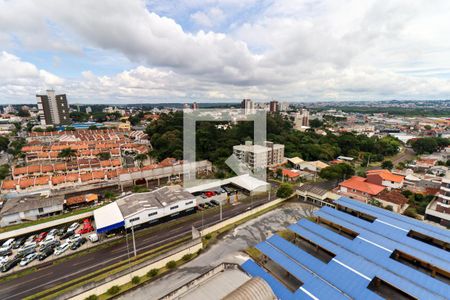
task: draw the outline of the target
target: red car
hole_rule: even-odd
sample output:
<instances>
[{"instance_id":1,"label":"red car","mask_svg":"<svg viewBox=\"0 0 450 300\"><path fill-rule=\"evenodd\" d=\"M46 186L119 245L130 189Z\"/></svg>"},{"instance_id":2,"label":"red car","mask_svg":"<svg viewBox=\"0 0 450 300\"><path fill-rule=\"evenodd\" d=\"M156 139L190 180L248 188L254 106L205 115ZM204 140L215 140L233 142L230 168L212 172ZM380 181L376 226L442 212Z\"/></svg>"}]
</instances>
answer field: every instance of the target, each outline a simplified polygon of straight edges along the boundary
<instances>
[{"instance_id":1,"label":"red car","mask_svg":"<svg viewBox=\"0 0 450 300\"><path fill-rule=\"evenodd\" d=\"M94 231L94 229L89 219L85 219L83 222L83 227L76 233L81 234L85 234Z\"/></svg>"},{"instance_id":2,"label":"red car","mask_svg":"<svg viewBox=\"0 0 450 300\"><path fill-rule=\"evenodd\" d=\"M46 232L42 232L37 236L38 237L34 240L38 243L44 240L46 237L48 233Z\"/></svg>"},{"instance_id":3,"label":"red car","mask_svg":"<svg viewBox=\"0 0 450 300\"><path fill-rule=\"evenodd\" d=\"M205 193L205 194L208 198L214 196L216 193L212 191L208 191L206 192Z\"/></svg>"}]
</instances>

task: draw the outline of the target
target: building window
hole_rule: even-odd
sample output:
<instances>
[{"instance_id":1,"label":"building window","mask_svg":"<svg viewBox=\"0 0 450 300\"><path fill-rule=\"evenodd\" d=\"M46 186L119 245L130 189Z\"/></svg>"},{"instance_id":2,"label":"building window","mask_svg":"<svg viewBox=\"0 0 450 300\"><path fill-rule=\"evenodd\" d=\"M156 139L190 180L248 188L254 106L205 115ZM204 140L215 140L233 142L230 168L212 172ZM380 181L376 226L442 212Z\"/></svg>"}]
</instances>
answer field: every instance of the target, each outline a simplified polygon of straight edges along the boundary
<instances>
[{"instance_id":1,"label":"building window","mask_svg":"<svg viewBox=\"0 0 450 300\"><path fill-rule=\"evenodd\" d=\"M190 202L186 202L185 205L188 205L193 204L193 201L188 201Z\"/></svg>"},{"instance_id":2,"label":"building window","mask_svg":"<svg viewBox=\"0 0 450 300\"><path fill-rule=\"evenodd\" d=\"M170 210L173 210L178 208L180 206L177 205L175 206L170 207Z\"/></svg>"},{"instance_id":3,"label":"building window","mask_svg":"<svg viewBox=\"0 0 450 300\"><path fill-rule=\"evenodd\" d=\"M38 212L40 213L43 213L44 211L44 209L42 208L38 208Z\"/></svg>"},{"instance_id":4,"label":"building window","mask_svg":"<svg viewBox=\"0 0 450 300\"><path fill-rule=\"evenodd\" d=\"M130 223L136 221L137 221L141 218L140 217L136 217L136 218L129 219L129 221Z\"/></svg>"},{"instance_id":5,"label":"building window","mask_svg":"<svg viewBox=\"0 0 450 300\"><path fill-rule=\"evenodd\" d=\"M148 214L148 217L150 217L155 215L159 212L152 212Z\"/></svg>"}]
</instances>

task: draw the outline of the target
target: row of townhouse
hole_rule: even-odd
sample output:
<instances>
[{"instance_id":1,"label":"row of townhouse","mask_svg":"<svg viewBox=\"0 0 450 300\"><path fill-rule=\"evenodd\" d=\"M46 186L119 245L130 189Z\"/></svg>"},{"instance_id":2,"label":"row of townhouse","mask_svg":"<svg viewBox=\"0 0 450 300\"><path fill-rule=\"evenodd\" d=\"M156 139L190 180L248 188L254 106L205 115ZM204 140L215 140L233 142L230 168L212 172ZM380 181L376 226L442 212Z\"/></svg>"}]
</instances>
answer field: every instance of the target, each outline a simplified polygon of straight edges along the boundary
<instances>
[{"instance_id":1,"label":"row of townhouse","mask_svg":"<svg viewBox=\"0 0 450 300\"><path fill-rule=\"evenodd\" d=\"M74 173L95 171L102 170L109 170L121 168L122 164L120 159L101 160L97 158L90 159L79 159L70 161L51 164L40 164L30 165L22 167L13 168L12 173L13 179L17 179L23 177L61 174Z\"/></svg>"},{"instance_id":2,"label":"row of townhouse","mask_svg":"<svg viewBox=\"0 0 450 300\"><path fill-rule=\"evenodd\" d=\"M72 131L63 131L41 132L31 132L27 138L28 142L34 141L47 142L59 141L63 137L67 137L71 138L75 140L84 141L90 141L94 140L98 141L102 140L107 141L124 139L129 132L128 130L118 129L111 129L89 130L79 130Z\"/></svg>"},{"instance_id":3,"label":"row of townhouse","mask_svg":"<svg viewBox=\"0 0 450 300\"><path fill-rule=\"evenodd\" d=\"M0 183L0 193L6 194L12 192L18 192L20 193L46 189L55 190L71 187L98 183L103 182L118 182L120 176L129 175L134 178L140 176L139 174L148 174L151 181L153 172L156 175L161 174L168 177L174 175L178 175L183 172L183 161L178 161L172 158L167 158L159 163L146 166L139 168L135 167L131 168L120 168L109 170L101 170L89 172L85 172L37 176L29 177L21 177L17 179L5 180ZM203 167L200 162L197 167L194 163L190 163L199 170ZM174 165L178 169L171 170Z\"/></svg>"}]
</instances>

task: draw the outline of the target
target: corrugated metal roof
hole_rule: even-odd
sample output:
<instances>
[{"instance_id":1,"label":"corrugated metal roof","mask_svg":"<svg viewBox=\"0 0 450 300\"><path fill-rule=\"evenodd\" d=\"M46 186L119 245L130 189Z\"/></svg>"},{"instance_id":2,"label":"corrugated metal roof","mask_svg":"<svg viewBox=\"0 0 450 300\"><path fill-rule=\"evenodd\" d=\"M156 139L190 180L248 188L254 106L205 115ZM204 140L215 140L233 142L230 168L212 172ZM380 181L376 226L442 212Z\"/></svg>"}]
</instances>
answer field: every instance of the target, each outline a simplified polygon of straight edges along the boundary
<instances>
[{"instance_id":1,"label":"corrugated metal roof","mask_svg":"<svg viewBox=\"0 0 450 300\"><path fill-rule=\"evenodd\" d=\"M303 238L335 255L328 263L324 262L287 240L277 235L272 236L268 240L257 245L256 248L303 284L293 294L293 299L301 299L306 296L315 299L383 299L379 295L368 289L369 283L376 277L417 299L447 299L450 294L450 285L406 264L391 258L392 253L396 250L443 270L450 272L450 252L407 236L408 232L412 230L438 238L445 242L449 233L437 227L422 223L394 213L348 199L342 198L335 202L340 205L374 217L376 221L370 222L336 209L324 207L314 213L320 218L353 231L358 235L354 238L348 238L322 225L303 219L288 228ZM277 286L275 293L280 299L288 299L281 296L277 291L283 291L284 285L251 261L251 269L253 273L263 273L269 277L270 286Z\"/></svg>"}]
</instances>

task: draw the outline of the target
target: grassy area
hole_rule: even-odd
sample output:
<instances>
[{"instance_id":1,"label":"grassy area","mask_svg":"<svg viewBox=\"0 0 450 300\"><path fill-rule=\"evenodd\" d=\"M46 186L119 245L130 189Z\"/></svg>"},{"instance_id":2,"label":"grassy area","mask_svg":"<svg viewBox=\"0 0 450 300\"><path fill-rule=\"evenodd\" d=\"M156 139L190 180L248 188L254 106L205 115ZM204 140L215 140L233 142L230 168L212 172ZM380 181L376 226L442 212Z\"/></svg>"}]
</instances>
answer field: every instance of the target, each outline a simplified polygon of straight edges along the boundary
<instances>
[{"instance_id":1,"label":"grassy area","mask_svg":"<svg viewBox=\"0 0 450 300\"><path fill-rule=\"evenodd\" d=\"M74 216L88 212L92 211L100 207L101 206L94 206L96 207L92 207L81 209L64 214L57 215L49 217L23 223L13 225L1 228L0 229L0 233L6 232L10 231L24 228L44 223L61 219L68 217Z\"/></svg>"},{"instance_id":2,"label":"grassy area","mask_svg":"<svg viewBox=\"0 0 450 300\"><path fill-rule=\"evenodd\" d=\"M120 291L114 294L106 293L102 294L98 296L98 300L105 300L113 298L117 296L133 289L137 287L142 285L147 284L161 277L166 275L169 271L173 271L177 268L186 263L196 258L200 253L194 253L187 259L181 259L176 262L176 268L169 268L166 266L158 269L158 275L152 277L147 275L141 276L139 278L139 283L134 283L131 281L123 285L119 286Z\"/></svg>"},{"instance_id":3,"label":"grassy area","mask_svg":"<svg viewBox=\"0 0 450 300\"><path fill-rule=\"evenodd\" d=\"M26 299L52 299L64 294L87 283L97 282L143 262L156 257L179 246L182 243L190 239L190 236L187 236L140 254L135 257L130 258L130 262L126 261L122 261L107 267L94 272L69 281L59 285L25 298ZM159 251L164 250L164 253Z\"/></svg>"}]
</instances>

